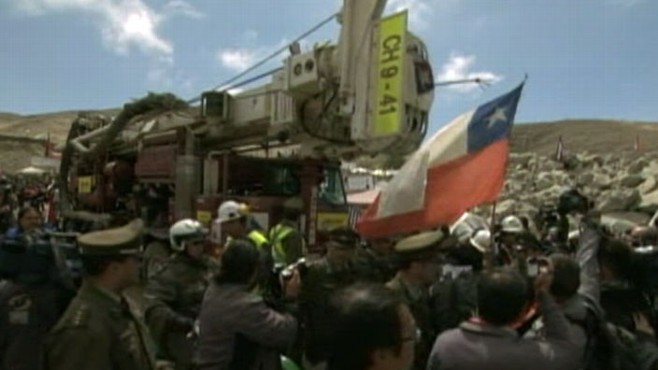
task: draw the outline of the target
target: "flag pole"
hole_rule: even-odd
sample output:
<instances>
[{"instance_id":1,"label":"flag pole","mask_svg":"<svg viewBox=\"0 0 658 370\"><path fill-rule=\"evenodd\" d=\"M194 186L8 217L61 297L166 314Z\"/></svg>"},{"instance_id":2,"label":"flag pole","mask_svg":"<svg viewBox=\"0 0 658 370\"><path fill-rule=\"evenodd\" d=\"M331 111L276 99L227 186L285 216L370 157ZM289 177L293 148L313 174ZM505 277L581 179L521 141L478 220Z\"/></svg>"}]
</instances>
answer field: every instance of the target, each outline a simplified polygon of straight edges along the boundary
<instances>
[{"instance_id":1,"label":"flag pole","mask_svg":"<svg viewBox=\"0 0 658 370\"><path fill-rule=\"evenodd\" d=\"M483 266L485 272L489 272L493 271L494 267L494 258L495 238L495 234L494 230L496 218L495 219L497 202L498 201L494 201L492 207L490 218L491 239L490 246L485 252L483 256Z\"/></svg>"},{"instance_id":2,"label":"flag pole","mask_svg":"<svg viewBox=\"0 0 658 370\"><path fill-rule=\"evenodd\" d=\"M640 139L639 134L637 134L635 139L634 148L636 152L639 152L640 150Z\"/></svg>"}]
</instances>

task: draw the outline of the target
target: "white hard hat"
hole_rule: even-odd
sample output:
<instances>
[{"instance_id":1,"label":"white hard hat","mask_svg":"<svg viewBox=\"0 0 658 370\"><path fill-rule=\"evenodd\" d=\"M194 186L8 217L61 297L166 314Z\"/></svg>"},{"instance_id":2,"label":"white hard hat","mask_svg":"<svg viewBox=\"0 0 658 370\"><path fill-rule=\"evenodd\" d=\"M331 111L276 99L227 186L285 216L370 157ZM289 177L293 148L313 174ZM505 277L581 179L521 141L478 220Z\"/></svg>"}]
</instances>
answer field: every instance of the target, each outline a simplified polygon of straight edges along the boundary
<instances>
[{"instance_id":1,"label":"white hard hat","mask_svg":"<svg viewBox=\"0 0 658 370\"><path fill-rule=\"evenodd\" d=\"M517 216L511 215L506 217L502 220L501 227L502 231L506 233L511 233L516 234L524 232L525 229L520 219Z\"/></svg>"},{"instance_id":2,"label":"white hard hat","mask_svg":"<svg viewBox=\"0 0 658 370\"><path fill-rule=\"evenodd\" d=\"M208 234L207 230L204 227L199 221L191 219L183 219L171 226L169 233L171 248L177 252L184 251L186 246L185 243L193 240L202 240L206 238Z\"/></svg>"},{"instance_id":3,"label":"white hard hat","mask_svg":"<svg viewBox=\"0 0 658 370\"><path fill-rule=\"evenodd\" d=\"M474 231L473 227L466 222L461 222L454 225L451 229L451 233L460 243L464 243L468 241L472 236Z\"/></svg>"},{"instance_id":4,"label":"white hard hat","mask_svg":"<svg viewBox=\"0 0 658 370\"><path fill-rule=\"evenodd\" d=\"M222 203L218 209L218 213L217 220L222 223L243 217L248 214L248 206L243 203L239 203L235 201L230 200Z\"/></svg>"},{"instance_id":5,"label":"white hard hat","mask_svg":"<svg viewBox=\"0 0 658 370\"><path fill-rule=\"evenodd\" d=\"M481 229L476 231L470 239L470 244L478 250L483 253L484 253L490 248L491 244L491 232L486 229Z\"/></svg>"}]
</instances>

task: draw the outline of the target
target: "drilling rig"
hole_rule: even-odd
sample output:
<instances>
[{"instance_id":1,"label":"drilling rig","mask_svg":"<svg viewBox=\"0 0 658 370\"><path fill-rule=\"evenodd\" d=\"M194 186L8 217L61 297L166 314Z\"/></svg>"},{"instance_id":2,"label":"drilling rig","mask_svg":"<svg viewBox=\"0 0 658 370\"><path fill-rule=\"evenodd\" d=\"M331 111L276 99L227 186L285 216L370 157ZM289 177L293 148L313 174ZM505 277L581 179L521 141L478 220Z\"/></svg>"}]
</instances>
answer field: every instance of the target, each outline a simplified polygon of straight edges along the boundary
<instances>
[{"instance_id":1,"label":"drilling rig","mask_svg":"<svg viewBox=\"0 0 658 370\"><path fill-rule=\"evenodd\" d=\"M394 156L404 156L416 150L425 136L434 95L434 79L426 47L420 38L408 31L408 13L404 11L382 17L387 0L344 0L342 9L335 18L341 26L337 43L316 44L311 50L301 51L297 44L292 44L282 66L273 71L267 83L235 93L228 88L207 91L201 94L196 106L186 105L170 95L152 96L125 105L123 111L115 118L81 117L73 123L63 155L61 171L61 208L66 211L75 210L110 213L124 211L142 217L147 225L168 224L178 219L191 217L210 224L219 204L227 198L246 202L262 227L267 228L279 221L279 208L289 197L302 197L304 207L302 226L310 249L317 245L324 232L347 222L347 208L339 162L384 153Z\"/></svg>"}]
</instances>

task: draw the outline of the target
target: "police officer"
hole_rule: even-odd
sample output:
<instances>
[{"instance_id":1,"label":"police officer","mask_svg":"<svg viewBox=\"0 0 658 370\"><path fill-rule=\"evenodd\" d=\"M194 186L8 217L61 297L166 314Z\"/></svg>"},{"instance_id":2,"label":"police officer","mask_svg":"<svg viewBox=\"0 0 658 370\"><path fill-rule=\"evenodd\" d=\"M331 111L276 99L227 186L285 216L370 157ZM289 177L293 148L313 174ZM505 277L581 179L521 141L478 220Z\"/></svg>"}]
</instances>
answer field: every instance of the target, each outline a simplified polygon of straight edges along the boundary
<instances>
[{"instance_id":1,"label":"police officer","mask_svg":"<svg viewBox=\"0 0 658 370\"><path fill-rule=\"evenodd\" d=\"M440 270L438 259L438 246L444 236L443 231L434 231L417 234L401 240L395 246L395 252L399 262L399 269L397 275L386 284L387 287L399 293L404 302L408 305L419 329L420 335L416 348L416 353L414 363L414 369L424 369L436 335L431 313L429 287L437 280Z\"/></svg>"},{"instance_id":2,"label":"police officer","mask_svg":"<svg viewBox=\"0 0 658 370\"><path fill-rule=\"evenodd\" d=\"M304 330L304 355L305 369L322 369L327 358L329 344L334 318L330 309L330 296L338 290L354 283L356 279L352 264L355 251L360 240L358 234L346 227L333 230L329 233L329 240L326 244L326 256L311 262L307 266L306 272L302 277L302 289L300 300Z\"/></svg>"},{"instance_id":3,"label":"police officer","mask_svg":"<svg viewBox=\"0 0 658 370\"><path fill-rule=\"evenodd\" d=\"M383 284L391 280L397 272L393 251L395 240L391 238L376 238L361 244L356 252L354 260L354 267L359 281L364 282L370 282Z\"/></svg>"},{"instance_id":4,"label":"police officer","mask_svg":"<svg viewBox=\"0 0 658 370\"><path fill-rule=\"evenodd\" d=\"M41 346L49 331L56 323L75 293L73 289L67 289L60 279L50 244L43 242L28 244L15 240L4 240L0 245L0 278L8 279L0 282L0 370L40 370L44 354Z\"/></svg>"},{"instance_id":5,"label":"police officer","mask_svg":"<svg viewBox=\"0 0 658 370\"><path fill-rule=\"evenodd\" d=\"M272 251L274 263L286 266L291 264L303 257L305 248L304 239L299 229L298 223L303 209L303 201L299 198L290 198L283 204L283 217L282 221L270 229L269 235L269 239L272 245Z\"/></svg>"},{"instance_id":6,"label":"police officer","mask_svg":"<svg viewBox=\"0 0 658 370\"><path fill-rule=\"evenodd\" d=\"M208 235L207 231L200 222L190 219L185 219L175 223L170 229L170 244L175 253L159 272L155 273L146 286L145 293L147 307L145 313L146 320L162 353L159 355L164 359L176 363L176 369L190 369L193 352L193 342L189 335L193 331L194 321L198 315L211 272L211 263L204 253Z\"/></svg>"},{"instance_id":7,"label":"police officer","mask_svg":"<svg viewBox=\"0 0 658 370\"><path fill-rule=\"evenodd\" d=\"M110 369L132 370L155 369L155 353L149 332L134 304L125 297L123 291L137 283L139 279L140 257L142 247L141 236L143 226L141 220L136 220L123 227L87 233L77 237L82 259L86 274L84 282L77 295L52 331L47 343L47 367L51 370Z\"/></svg>"}]
</instances>

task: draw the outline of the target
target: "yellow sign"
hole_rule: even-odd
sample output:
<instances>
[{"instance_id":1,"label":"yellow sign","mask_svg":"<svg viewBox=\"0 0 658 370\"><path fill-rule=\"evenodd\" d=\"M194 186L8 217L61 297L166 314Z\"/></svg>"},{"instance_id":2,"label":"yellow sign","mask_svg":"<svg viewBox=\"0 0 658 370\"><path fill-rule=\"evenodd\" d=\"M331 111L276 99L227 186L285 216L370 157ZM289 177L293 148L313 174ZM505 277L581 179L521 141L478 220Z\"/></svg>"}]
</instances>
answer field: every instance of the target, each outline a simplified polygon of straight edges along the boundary
<instances>
[{"instance_id":1,"label":"yellow sign","mask_svg":"<svg viewBox=\"0 0 658 370\"><path fill-rule=\"evenodd\" d=\"M200 222L206 225L209 225L212 220L212 213L208 211L202 211L200 210L196 212L196 219Z\"/></svg>"},{"instance_id":2,"label":"yellow sign","mask_svg":"<svg viewBox=\"0 0 658 370\"><path fill-rule=\"evenodd\" d=\"M373 127L375 135L391 135L399 132L404 116L404 85L406 42L407 22L408 12L404 11L379 20L379 36L377 42L377 68L376 97L372 104L374 115Z\"/></svg>"},{"instance_id":3,"label":"yellow sign","mask_svg":"<svg viewBox=\"0 0 658 370\"><path fill-rule=\"evenodd\" d=\"M93 185L93 177L91 176L84 176L78 178L78 193L82 194L86 194L91 193Z\"/></svg>"},{"instance_id":4,"label":"yellow sign","mask_svg":"<svg viewBox=\"0 0 658 370\"><path fill-rule=\"evenodd\" d=\"M323 231L328 231L339 227L348 225L348 213L318 213L317 218L317 229Z\"/></svg>"}]
</instances>

